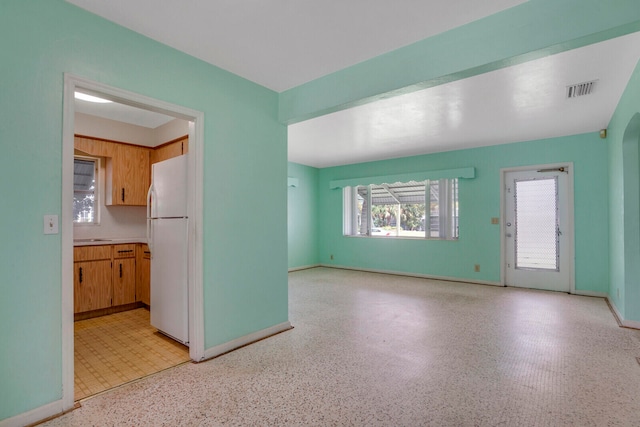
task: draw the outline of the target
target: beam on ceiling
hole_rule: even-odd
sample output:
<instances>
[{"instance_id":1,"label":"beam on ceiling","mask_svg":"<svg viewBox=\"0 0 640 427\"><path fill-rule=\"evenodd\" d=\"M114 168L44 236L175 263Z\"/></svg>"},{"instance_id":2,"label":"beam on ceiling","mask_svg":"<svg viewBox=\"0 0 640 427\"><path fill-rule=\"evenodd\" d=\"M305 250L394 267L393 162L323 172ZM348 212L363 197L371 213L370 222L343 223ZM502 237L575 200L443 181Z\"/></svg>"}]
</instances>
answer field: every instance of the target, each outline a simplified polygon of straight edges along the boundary
<instances>
[{"instance_id":1,"label":"beam on ceiling","mask_svg":"<svg viewBox=\"0 0 640 427\"><path fill-rule=\"evenodd\" d=\"M640 8L637 0L530 0L530 1L444 33L434 36L288 90L279 94L279 120L285 124L290 124L382 99L462 79L628 34L640 30Z\"/></svg>"}]
</instances>

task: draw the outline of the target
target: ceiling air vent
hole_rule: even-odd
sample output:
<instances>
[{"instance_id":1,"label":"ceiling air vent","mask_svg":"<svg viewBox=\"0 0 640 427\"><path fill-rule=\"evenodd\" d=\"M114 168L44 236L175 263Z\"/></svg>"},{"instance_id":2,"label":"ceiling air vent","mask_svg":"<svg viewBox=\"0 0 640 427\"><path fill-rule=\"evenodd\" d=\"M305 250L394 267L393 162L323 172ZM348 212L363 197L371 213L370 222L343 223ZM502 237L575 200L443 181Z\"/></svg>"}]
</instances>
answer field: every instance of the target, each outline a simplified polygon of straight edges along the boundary
<instances>
[{"instance_id":1,"label":"ceiling air vent","mask_svg":"<svg viewBox=\"0 0 640 427\"><path fill-rule=\"evenodd\" d=\"M594 81L585 82L573 85L567 86L567 98L574 98L591 94L595 87L597 80L592 80Z\"/></svg>"}]
</instances>

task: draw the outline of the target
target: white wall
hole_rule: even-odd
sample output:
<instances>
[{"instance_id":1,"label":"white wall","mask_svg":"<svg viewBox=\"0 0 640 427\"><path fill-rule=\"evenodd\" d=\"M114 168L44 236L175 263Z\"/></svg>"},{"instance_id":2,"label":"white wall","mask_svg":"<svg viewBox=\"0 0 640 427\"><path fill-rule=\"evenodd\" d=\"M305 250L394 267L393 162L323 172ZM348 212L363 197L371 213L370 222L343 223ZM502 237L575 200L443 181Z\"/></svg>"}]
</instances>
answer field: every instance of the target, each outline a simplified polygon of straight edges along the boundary
<instances>
[{"instance_id":1,"label":"white wall","mask_svg":"<svg viewBox=\"0 0 640 427\"><path fill-rule=\"evenodd\" d=\"M171 141L184 136L188 134L189 128L189 123L184 120L176 119L172 121L160 126L153 130L154 135L153 138L155 142L154 146L155 146Z\"/></svg>"}]
</instances>

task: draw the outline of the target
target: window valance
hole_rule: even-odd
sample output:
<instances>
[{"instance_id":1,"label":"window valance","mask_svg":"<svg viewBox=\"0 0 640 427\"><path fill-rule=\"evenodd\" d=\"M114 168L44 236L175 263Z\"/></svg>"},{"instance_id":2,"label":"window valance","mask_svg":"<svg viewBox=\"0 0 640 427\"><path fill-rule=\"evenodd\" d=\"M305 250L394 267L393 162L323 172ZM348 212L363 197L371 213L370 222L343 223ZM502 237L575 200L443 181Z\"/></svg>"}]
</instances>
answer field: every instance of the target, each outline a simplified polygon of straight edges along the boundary
<instances>
[{"instance_id":1,"label":"window valance","mask_svg":"<svg viewBox=\"0 0 640 427\"><path fill-rule=\"evenodd\" d=\"M467 178L465 179L475 178L475 167L467 167L469 168L448 169L444 170L424 171L401 174L367 177L354 178L330 181L329 185L331 190L332 189L357 186L362 185L372 185L391 184L399 182L409 182L414 181L418 182L428 180L433 180L449 178Z\"/></svg>"}]
</instances>

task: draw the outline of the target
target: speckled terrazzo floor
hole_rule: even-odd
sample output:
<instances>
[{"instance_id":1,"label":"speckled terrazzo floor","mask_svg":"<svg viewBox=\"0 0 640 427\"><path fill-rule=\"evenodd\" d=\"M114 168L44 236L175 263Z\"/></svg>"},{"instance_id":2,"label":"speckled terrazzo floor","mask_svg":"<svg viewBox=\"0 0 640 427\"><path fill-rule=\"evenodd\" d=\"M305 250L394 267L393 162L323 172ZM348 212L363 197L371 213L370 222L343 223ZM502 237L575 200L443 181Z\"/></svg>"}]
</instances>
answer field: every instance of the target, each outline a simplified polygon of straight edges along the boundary
<instances>
[{"instance_id":1,"label":"speckled terrazzo floor","mask_svg":"<svg viewBox=\"0 0 640 427\"><path fill-rule=\"evenodd\" d=\"M205 363L178 366L83 401L80 409L44 424L48 426L214 426L223 425L266 426L331 425L380 426L640 426L640 366L635 358L640 356L640 331L620 328L603 299L548 292L455 283L331 269L319 268L289 273L290 319L295 328Z\"/></svg>"}]
</instances>

